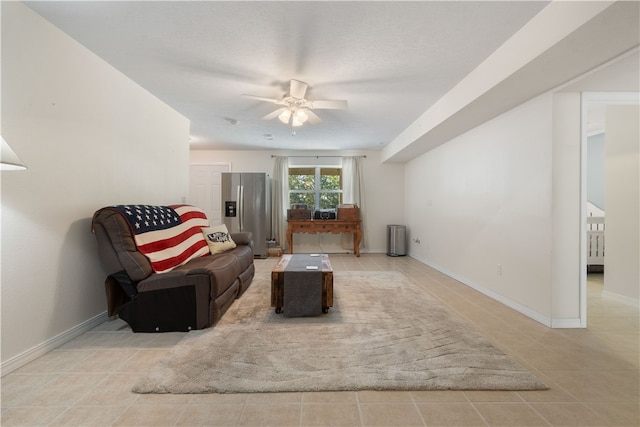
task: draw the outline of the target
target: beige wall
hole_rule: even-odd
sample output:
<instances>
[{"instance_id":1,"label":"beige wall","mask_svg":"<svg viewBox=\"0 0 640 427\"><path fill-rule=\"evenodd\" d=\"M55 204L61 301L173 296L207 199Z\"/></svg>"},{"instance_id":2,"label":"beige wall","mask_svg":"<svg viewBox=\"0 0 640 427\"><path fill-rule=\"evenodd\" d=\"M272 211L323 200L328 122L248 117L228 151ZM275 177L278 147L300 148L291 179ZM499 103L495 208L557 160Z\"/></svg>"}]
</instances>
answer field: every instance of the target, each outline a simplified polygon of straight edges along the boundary
<instances>
[{"instance_id":1,"label":"beige wall","mask_svg":"<svg viewBox=\"0 0 640 427\"><path fill-rule=\"evenodd\" d=\"M548 325L551 314L551 249L552 129L551 125L552 95L544 95L518 107L462 135L406 164L406 209L411 238L410 255L436 268Z\"/></svg>"},{"instance_id":2,"label":"beige wall","mask_svg":"<svg viewBox=\"0 0 640 427\"><path fill-rule=\"evenodd\" d=\"M407 222L411 237L410 255L450 275L544 324L555 327L582 327L586 325L586 286L583 282L585 274L581 268L580 238L587 232L581 229L581 183L581 91L638 92L639 77L638 54L636 49L576 79L565 86L537 97L475 128L406 164L405 193ZM625 268L623 275L636 274L636 282L623 278L623 288L604 288L636 304L638 300L637 257L635 270ZM637 189L635 198L624 196L624 205L637 211ZM637 148L627 160L638 162ZM628 227L632 234L638 227L636 214L634 227Z\"/></svg>"},{"instance_id":3,"label":"beige wall","mask_svg":"<svg viewBox=\"0 0 640 427\"><path fill-rule=\"evenodd\" d=\"M605 217L606 254L605 259L605 290L610 294L638 302L640 295L640 152L640 107L631 105L608 105L606 115L605 172L606 176L605 185L606 212Z\"/></svg>"},{"instance_id":4,"label":"beige wall","mask_svg":"<svg viewBox=\"0 0 640 427\"><path fill-rule=\"evenodd\" d=\"M106 205L124 203L162 204L179 202L188 192L188 155L189 122L136 84L20 3L2 1L2 134L28 166L26 171L2 172L1 290L2 360L3 373L40 354L105 318L104 274L98 260L95 240L90 230L91 216L96 209Z\"/></svg>"}]
</instances>

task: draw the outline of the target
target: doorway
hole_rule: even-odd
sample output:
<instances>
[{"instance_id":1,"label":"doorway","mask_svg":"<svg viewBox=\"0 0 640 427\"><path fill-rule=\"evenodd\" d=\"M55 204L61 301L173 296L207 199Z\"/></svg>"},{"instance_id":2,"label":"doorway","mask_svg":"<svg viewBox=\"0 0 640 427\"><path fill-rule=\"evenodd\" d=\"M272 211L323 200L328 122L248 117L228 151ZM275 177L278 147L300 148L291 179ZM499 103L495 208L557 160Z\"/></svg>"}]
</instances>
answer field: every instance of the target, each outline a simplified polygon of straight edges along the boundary
<instances>
[{"instance_id":1,"label":"doorway","mask_svg":"<svg viewBox=\"0 0 640 427\"><path fill-rule=\"evenodd\" d=\"M625 92L594 92L582 94L581 191L581 211L580 298L580 315L585 328L587 320L587 274L589 263L594 261L588 259L594 243L593 236L588 231L595 210L589 199L597 199L595 205L602 209L604 233L601 237L605 244L603 266L604 270L603 283L604 289L603 293L622 302L638 304L638 277L639 273L637 260L640 255L638 236L640 211L638 197L640 157L638 147L640 138L639 133L638 114L640 103L640 94ZM601 135L603 164L602 171L593 171L594 165L589 158L590 142L598 144L597 135ZM602 188L592 191L598 184ZM593 177L600 174L601 178Z\"/></svg>"},{"instance_id":2,"label":"doorway","mask_svg":"<svg viewBox=\"0 0 640 427\"><path fill-rule=\"evenodd\" d=\"M209 220L210 226L213 226L222 224L222 211L221 202L222 198L221 191L221 173L231 171L231 165L228 163L217 163L219 164L195 165L190 165L189 192L188 199L188 203L203 209Z\"/></svg>"}]
</instances>

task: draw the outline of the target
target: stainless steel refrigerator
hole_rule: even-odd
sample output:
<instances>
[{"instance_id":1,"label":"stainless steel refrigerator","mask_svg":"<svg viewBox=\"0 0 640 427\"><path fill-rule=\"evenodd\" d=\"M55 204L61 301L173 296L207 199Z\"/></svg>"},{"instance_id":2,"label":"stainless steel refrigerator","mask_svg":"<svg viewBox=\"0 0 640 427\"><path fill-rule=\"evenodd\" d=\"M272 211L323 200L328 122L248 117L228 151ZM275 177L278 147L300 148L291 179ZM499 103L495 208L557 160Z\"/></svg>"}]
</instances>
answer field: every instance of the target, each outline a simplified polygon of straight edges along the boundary
<instances>
[{"instance_id":1,"label":"stainless steel refrigerator","mask_svg":"<svg viewBox=\"0 0 640 427\"><path fill-rule=\"evenodd\" d=\"M223 211L223 221L229 232L249 231L253 234L254 254L255 258L264 258L268 257L267 240L271 238L270 180L266 173L222 173L221 182L222 207Z\"/></svg>"}]
</instances>

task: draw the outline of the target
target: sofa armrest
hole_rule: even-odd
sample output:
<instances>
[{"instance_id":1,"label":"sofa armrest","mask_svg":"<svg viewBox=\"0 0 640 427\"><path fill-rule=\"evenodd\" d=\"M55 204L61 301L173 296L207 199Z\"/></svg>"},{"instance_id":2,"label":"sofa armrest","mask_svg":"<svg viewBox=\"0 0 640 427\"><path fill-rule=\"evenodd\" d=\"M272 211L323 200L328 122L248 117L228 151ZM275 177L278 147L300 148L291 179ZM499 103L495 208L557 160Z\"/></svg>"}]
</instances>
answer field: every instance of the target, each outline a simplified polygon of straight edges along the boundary
<instances>
[{"instance_id":1,"label":"sofa armrest","mask_svg":"<svg viewBox=\"0 0 640 427\"><path fill-rule=\"evenodd\" d=\"M237 232L233 233L229 233L230 236L233 241L238 245L248 245L252 247L253 247L252 234L251 232Z\"/></svg>"},{"instance_id":2,"label":"sofa armrest","mask_svg":"<svg viewBox=\"0 0 640 427\"><path fill-rule=\"evenodd\" d=\"M138 283L137 288L138 292L146 292L164 289L176 288L186 286L193 285L194 283L189 281L188 271L175 270L170 272L160 273L154 273L144 280Z\"/></svg>"}]
</instances>

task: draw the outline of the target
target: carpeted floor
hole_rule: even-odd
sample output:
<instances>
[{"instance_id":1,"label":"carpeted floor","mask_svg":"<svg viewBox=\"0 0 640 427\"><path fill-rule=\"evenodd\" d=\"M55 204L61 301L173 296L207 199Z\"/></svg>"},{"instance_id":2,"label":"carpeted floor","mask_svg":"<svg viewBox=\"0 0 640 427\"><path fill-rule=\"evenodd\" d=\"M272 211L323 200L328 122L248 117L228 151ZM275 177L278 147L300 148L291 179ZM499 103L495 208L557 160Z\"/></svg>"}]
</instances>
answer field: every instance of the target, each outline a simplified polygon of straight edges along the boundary
<instances>
[{"instance_id":1,"label":"carpeted floor","mask_svg":"<svg viewBox=\"0 0 640 427\"><path fill-rule=\"evenodd\" d=\"M216 326L210 329L191 332L136 385L133 391L140 393L218 393L365 390L537 390L548 388L534 376L474 331L461 319L448 311L426 292L401 273L392 271L361 272L334 272L334 306L328 313L317 317L287 318L270 307L270 277L257 277L249 289L230 309Z\"/></svg>"}]
</instances>

